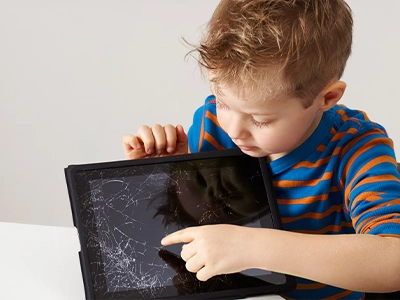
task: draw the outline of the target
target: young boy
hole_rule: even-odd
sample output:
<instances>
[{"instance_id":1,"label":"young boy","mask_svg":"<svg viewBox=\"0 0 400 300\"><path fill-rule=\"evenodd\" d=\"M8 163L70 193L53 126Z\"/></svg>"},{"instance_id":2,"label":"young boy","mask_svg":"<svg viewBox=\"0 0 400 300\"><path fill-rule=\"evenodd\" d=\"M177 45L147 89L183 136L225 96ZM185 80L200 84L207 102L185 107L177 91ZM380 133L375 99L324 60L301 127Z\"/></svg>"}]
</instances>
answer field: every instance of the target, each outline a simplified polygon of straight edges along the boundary
<instances>
[{"instance_id":1,"label":"young boy","mask_svg":"<svg viewBox=\"0 0 400 300\"><path fill-rule=\"evenodd\" d=\"M345 92L346 84L340 79L351 51L352 37L352 12L343 0L221 0L208 25L207 32L196 50L199 54L199 64L208 73L212 94L195 113L193 123L187 136L181 126L165 125L141 126L136 136L124 135L123 144L126 158L131 159L239 147L244 153L256 157L267 157L272 170L275 190L285 230L253 229L231 225L209 225L188 228L174 233L164 238L162 244L184 243L181 254L189 271L197 273L198 280L206 280L214 275L237 272L249 268L259 268L298 276L296 290L284 297L301 299L342 298L364 298L363 292L392 292L400 289L400 182L393 146L383 127L370 121L365 113L336 104Z\"/></svg>"}]
</instances>

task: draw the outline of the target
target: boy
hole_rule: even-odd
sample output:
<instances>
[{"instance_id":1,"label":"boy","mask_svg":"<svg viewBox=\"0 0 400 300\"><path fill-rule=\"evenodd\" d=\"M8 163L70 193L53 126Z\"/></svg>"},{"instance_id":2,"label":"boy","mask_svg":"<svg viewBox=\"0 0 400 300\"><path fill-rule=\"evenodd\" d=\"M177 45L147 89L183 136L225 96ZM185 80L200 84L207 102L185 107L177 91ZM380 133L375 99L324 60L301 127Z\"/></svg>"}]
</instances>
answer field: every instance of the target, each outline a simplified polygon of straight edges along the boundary
<instances>
[{"instance_id":1,"label":"boy","mask_svg":"<svg viewBox=\"0 0 400 300\"><path fill-rule=\"evenodd\" d=\"M337 104L345 92L346 84L340 79L351 51L352 37L352 12L343 0L222 0L214 12L202 42L195 49L199 54L199 64L208 73L212 94L195 113L193 123L187 136L181 126L165 125L141 126L136 136L124 135L123 144L126 158L131 159L237 147L248 155L267 158L272 170L275 190L285 230L252 229L231 225L209 225L184 229L163 238L162 245L184 243L181 254L189 271L197 273L198 280L205 280L219 274L238 272L249 268L260 268L297 276L297 289L284 297L304 299L339 298L364 298L363 292L392 292L400 289L400 182L392 143L381 126L370 121L364 113Z\"/></svg>"}]
</instances>

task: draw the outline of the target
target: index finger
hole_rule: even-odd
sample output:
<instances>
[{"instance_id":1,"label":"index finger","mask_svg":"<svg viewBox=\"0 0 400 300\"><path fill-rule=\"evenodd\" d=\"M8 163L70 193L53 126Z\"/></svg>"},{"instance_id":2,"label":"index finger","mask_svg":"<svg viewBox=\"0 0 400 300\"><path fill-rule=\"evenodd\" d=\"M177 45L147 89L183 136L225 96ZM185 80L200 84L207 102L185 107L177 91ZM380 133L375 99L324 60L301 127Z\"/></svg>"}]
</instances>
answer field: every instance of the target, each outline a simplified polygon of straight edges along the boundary
<instances>
[{"instance_id":1,"label":"index finger","mask_svg":"<svg viewBox=\"0 0 400 300\"><path fill-rule=\"evenodd\" d=\"M186 262L179 256L169 251L164 249L160 249L158 253L161 259L167 263L170 266L178 273L186 269L185 266Z\"/></svg>"},{"instance_id":2,"label":"index finger","mask_svg":"<svg viewBox=\"0 0 400 300\"><path fill-rule=\"evenodd\" d=\"M166 236L161 240L161 244L164 246L166 246L179 243L188 243L192 241L194 239L191 233L191 232L190 228L185 228L187 229L180 230Z\"/></svg>"},{"instance_id":3,"label":"index finger","mask_svg":"<svg viewBox=\"0 0 400 300\"><path fill-rule=\"evenodd\" d=\"M123 147L125 151L129 151L133 149L140 149L141 147L140 143L137 138L136 136L129 134L125 134L122 139L122 141Z\"/></svg>"}]
</instances>

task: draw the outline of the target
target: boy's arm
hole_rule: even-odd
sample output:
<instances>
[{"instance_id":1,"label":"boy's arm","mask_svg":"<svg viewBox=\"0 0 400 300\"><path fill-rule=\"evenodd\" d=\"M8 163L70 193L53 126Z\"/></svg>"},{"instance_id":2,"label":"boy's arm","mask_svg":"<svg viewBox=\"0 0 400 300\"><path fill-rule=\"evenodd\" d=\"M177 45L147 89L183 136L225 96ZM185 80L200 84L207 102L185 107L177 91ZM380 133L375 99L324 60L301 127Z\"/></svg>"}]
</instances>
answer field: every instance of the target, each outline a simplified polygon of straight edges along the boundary
<instances>
[{"instance_id":1,"label":"boy's arm","mask_svg":"<svg viewBox=\"0 0 400 300\"><path fill-rule=\"evenodd\" d=\"M357 234L331 235L314 235L277 231L269 232L266 237L258 237L263 243L262 247L272 247L275 251L269 251L264 263L276 271L286 272L301 277L351 290L369 292L388 292L400 290L400 181L392 142L383 131L376 129L364 133L352 141L351 148L345 147L337 168L339 187L343 191L345 207L351 217L353 225Z\"/></svg>"},{"instance_id":2,"label":"boy's arm","mask_svg":"<svg viewBox=\"0 0 400 300\"><path fill-rule=\"evenodd\" d=\"M208 225L187 228L173 233L162 240L164 246L176 243L185 243L182 249L181 256L186 262L186 268L191 272L197 273L198 280L206 280L216 275L239 272L246 269L257 268L288 274L304 278L350 290L366 292L391 292L400 290L400 238L361 234L327 235L315 235L291 232L273 229L263 229L223 224L225 225Z\"/></svg>"},{"instance_id":3,"label":"boy's arm","mask_svg":"<svg viewBox=\"0 0 400 300\"><path fill-rule=\"evenodd\" d=\"M314 235L275 230L259 231L254 230L254 236L248 240L255 244L247 247L251 253L246 254L255 260L254 265L273 271L285 273L350 290L368 292L391 292L400 290L400 238L392 237L384 237L366 234L324 235Z\"/></svg>"}]
</instances>

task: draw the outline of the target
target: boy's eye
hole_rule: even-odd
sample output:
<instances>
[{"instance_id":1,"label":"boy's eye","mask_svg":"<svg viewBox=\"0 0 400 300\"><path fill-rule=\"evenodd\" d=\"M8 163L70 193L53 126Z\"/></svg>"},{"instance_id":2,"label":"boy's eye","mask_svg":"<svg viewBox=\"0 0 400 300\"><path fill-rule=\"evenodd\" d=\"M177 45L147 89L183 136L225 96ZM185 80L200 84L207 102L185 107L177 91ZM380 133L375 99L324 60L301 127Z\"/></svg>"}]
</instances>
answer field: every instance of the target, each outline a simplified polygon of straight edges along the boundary
<instances>
[{"instance_id":1,"label":"boy's eye","mask_svg":"<svg viewBox=\"0 0 400 300\"><path fill-rule=\"evenodd\" d=\"M256 120L252 117L251 116L251 121L255 126L259 128L263 128L268 127L268 126L270 122L260 122Z\"/></svg>"}]
</instances>

